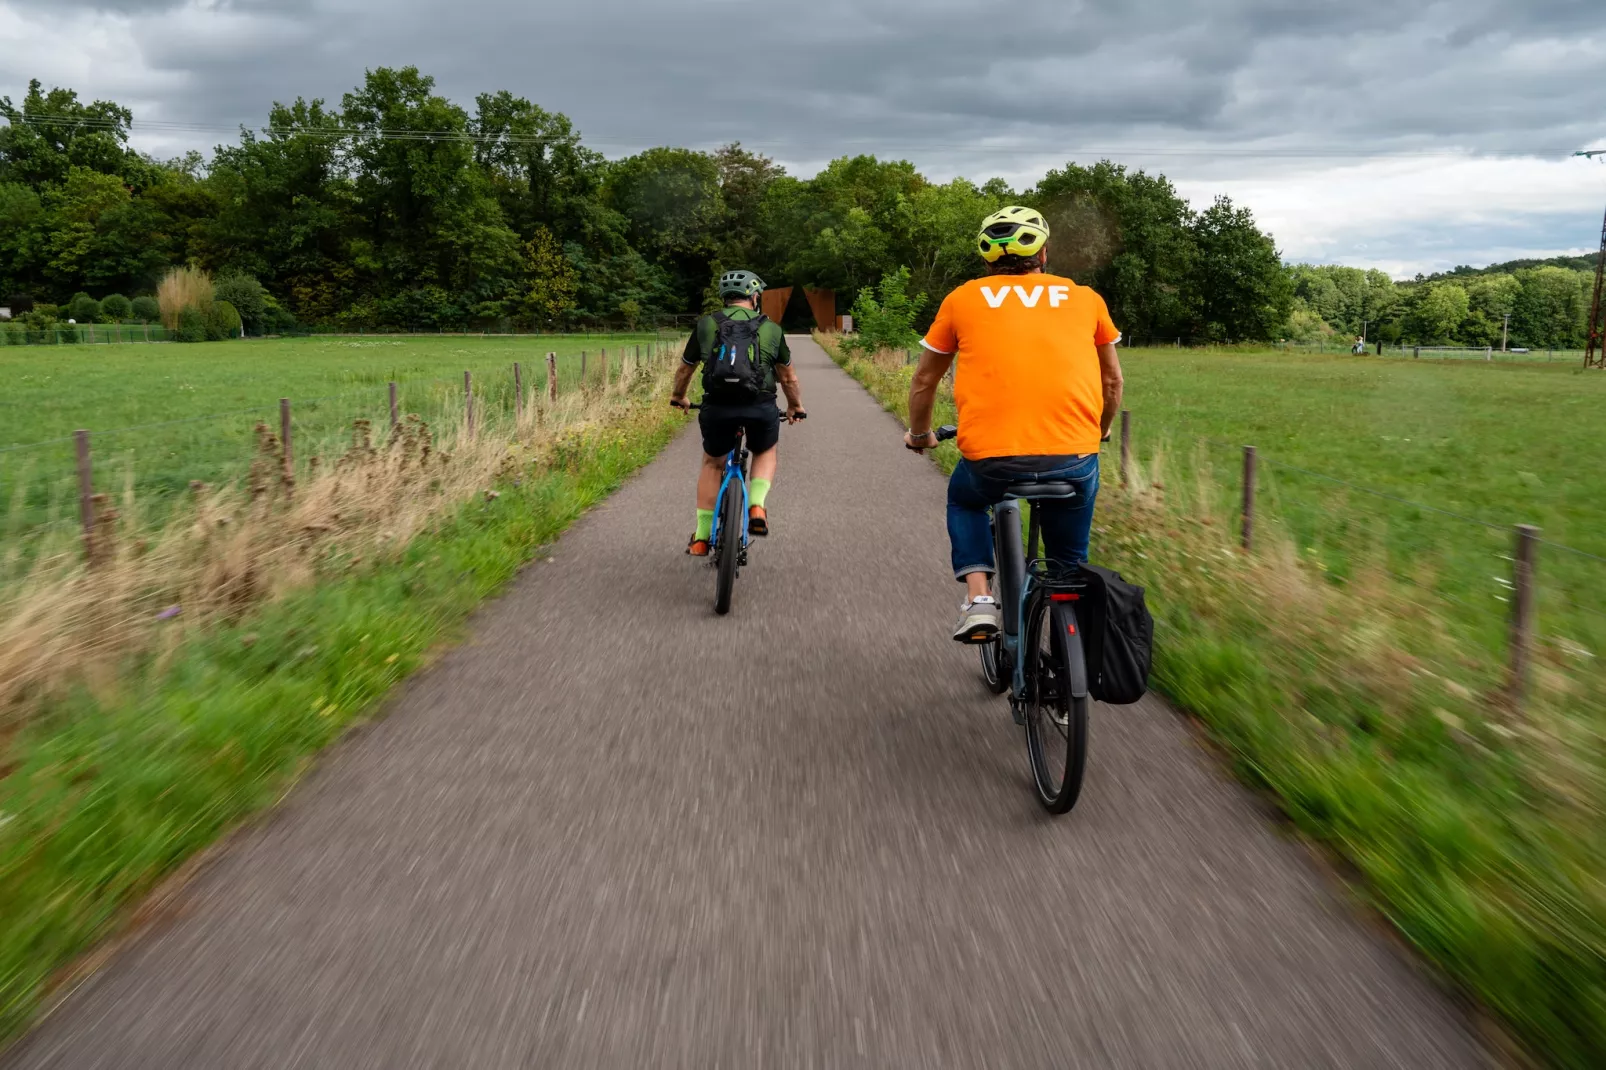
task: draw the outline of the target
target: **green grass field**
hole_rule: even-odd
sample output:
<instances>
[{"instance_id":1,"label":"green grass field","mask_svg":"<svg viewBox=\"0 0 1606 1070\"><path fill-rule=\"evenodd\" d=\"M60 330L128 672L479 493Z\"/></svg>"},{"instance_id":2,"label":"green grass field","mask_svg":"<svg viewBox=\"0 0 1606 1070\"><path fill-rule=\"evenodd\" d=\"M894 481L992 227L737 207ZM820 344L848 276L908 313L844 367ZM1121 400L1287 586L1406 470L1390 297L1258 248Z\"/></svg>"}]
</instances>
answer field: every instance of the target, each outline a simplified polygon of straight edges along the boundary
<instances>
[{"instance_id":1,"label":"green grass field","mask_svg":"<svg viewBox=\"0 0 1606 1070\"><path fill-rule=\"evenodd\" d=\"M255 422L264 421L277 431L280 397L291 397L295 451L302 461L346 439L353 419L368 418L379 428L388 420L387 382L398 381L400 409L432 419L461 412L464 370L472 372L477 396L511 401L514 361L523 364L526 386L545 384L545 353L559 353L559 388L566 391L580 383L581 352L586 350L588 379L600 381L599 350L609 349L612 373L618 372L620 346L648 345L660 336L642 335L337 337L255 340L190 345L56 346L0 348L0 499L7 513L0 530L15 537L49 522L72 523L76 515L76 473L72 432L79 428L91 430L97 490L119 496L130 477L143 508L159 510L162 500L187 488L192 479L213 483L238 476L250 462Z\"/></svg>"},{"instance_id":2,"label":"green grass field","mask_svg":"<svg viewBox=\"0 0 1606 1070\"><path fill-rule=\"evenodd\" d=\"M1382 564L1399 578L1437 590L1465 612L1457 623L1489 645L1503 640L1513 524L1538 524L1544 538L1606 559L1606 477L1593 462L1606 446L1606 375L1583 372L1577 364L1446 362L1336 355L1137 349L1123 353L1127 399L1140 458L1164 445L1173 481L1204 457L1224 501L1240 494L1243 444L1259 448L1262 525L1278 525L1340 580L1362 564ZM1597 654L1606 647L1606 563L1547 545L1539 550L1541 631L1580 643ZM1352 490L1295 467L1484 523L1474 523Z\"/></svg>"}]
</instances>

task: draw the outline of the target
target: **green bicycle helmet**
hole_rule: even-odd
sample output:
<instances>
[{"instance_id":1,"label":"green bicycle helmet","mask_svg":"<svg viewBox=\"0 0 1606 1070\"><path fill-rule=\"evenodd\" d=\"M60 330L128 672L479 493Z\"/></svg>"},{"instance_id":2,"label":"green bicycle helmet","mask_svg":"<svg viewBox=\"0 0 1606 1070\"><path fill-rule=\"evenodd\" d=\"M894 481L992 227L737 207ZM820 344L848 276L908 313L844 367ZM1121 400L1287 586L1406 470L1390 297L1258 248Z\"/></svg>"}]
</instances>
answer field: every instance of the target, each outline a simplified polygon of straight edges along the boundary
<instances>
[{"instance_id":1,"label":"green bicycle helmet","mask_svg":"<svg viewBox=\"0 0 1606 1070\"><path fill-rule=\"evenodd\" d=\"M765 288L765 283L754 273L744 270L726 271L719 279L719 296L723 298L733 296L741 298L756 298Z\"/></svg>"}]
</instances>

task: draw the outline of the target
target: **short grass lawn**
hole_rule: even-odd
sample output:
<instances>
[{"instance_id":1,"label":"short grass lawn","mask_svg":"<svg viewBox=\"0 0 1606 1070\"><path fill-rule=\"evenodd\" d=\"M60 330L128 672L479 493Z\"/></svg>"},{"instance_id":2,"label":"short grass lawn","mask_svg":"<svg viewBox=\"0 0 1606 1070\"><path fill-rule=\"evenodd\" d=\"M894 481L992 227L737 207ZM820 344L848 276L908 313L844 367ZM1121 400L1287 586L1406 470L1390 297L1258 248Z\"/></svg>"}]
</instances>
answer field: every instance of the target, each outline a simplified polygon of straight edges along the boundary
<instances>
[{"instance_id":1,"label":"short grass lawn","mask_svg":"<svg viewBox=\"0 0 1606 1070\"><path fill-rule=\"evenodd\" d=\"M154 344L7 347L0 350L0 500L6 511L0 530L15 537L47 523L74 524L78 502L73 431L90 430L96 489L119 498L131 481L142 508L160 512L162 500L187 488L191 481L215 482L239 476L250 463L255 423L265 422L278 432L280 397L292 398L293 444L302 462L347 438L353 419L368 418L378 430L388 421L388 381L398 382L400 411L429 418L461 412L464 370L471 372L477 396L511 401L514 363L521 363L526 385L545 385L545 354L557 352L559 386L565 391L579 385L583 351L588 379L600 383L602 350L608 350L610 372L617 375L621 348L652 345L659 335L339 337L251 340L188 345Z\"/></svg>"},{"instance_id":2,"label":"short grass lawn","mask_svg":"<svg viewBox=\"0 0 1606 1070\"><path fill-rule=\"evenodd\" d=\"M1364 564L1382 564L1398 576L1435 589L1465 611L1461 623L1482 642L1499 645L1507 620L1513 524L1536 524L1546 538L1606 559L1606 474L1596 462L1606 447L1606 374L1584 371L1575 364L1454 362L1334 355L1136 349L1123 352L1126 392L1140 458L1165 445L1170 478L1186 482L1196 459L1207 459L1216 493L1229 500L1240 492L1243 444L1259 448L1261 524L1285 529L1301 548L1340 579ZM1606 650L1606 562L1541 545L1539 567L1541 632L1582 644L1596 655ZM1436 512L1343 487L1332 478L1445 512Z\"/></svg>"}]
</instances>

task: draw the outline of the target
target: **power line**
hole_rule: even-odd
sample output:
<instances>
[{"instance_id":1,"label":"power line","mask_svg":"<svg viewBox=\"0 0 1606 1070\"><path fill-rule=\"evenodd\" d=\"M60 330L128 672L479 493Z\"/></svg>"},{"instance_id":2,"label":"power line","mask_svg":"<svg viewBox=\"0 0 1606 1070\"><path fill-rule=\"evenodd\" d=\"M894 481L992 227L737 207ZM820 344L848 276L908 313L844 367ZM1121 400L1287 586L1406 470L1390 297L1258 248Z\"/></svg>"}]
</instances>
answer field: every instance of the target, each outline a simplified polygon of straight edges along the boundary
<instances>
[{"instance_id":1,"label":"power line","mask_svg":"<svg viewBox=\"0 0 1606 1070\"><path fill-rule=\"evenodd\" d=\"M1472 157L1503 159L1560 159L1568 157L1548 151L1453 148L1431 149L1387 149L1327 146L1319 148L1236 146L1189 148L1102 147L1070 146L1054 150L1072 156L1132 156L1193 158L1272 159L1421 159ZM332 140L455 142L482 145L539 146L576 142L636 145L651 139L610 136L581 136L578 131L562 135L526 135L510 133L476 133L470 130L392 130L358 127L265 127L260 132L272 137L305 137ZM777 150L822 149L836 151L857 147L877 149L883 152L916 149L962 150L983 153L1024 150L1025 145L997 140L953 142L920 139L900 140L879 137L825 141L740 141L743 145ZM10 123L34 126L69 126L89 130L121 133L133 130L118 120L95 117L24 115L11 118ZM249 129L218 124L143 119L136 124L141 131L173 133L233 133ZM1032 137L1031 148L1040 148L1044 140ZM1589 155L1598 149L1568 155Z\"/></svg>"}]
</instances>

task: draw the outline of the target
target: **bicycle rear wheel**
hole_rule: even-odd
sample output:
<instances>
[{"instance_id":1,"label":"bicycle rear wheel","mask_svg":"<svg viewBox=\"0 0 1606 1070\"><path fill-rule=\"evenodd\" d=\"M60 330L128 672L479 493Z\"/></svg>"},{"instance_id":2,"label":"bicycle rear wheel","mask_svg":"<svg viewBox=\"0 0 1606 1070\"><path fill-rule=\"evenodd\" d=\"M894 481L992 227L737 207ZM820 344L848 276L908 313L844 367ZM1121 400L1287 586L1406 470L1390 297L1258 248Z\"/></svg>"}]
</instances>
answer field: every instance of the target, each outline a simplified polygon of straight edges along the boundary
<instances>
[{"instance_id":1,"label":"bicycle rear wheel","mask_svg":"<svg viewBox=\"0 0 1606 1070\"><path fill-rule=\"evenodd\" d=\"M724 495L720 503L720 535L715 549L717 574L715 608L717 614L724 615L730 610L741 551L746 518L740 515L743 495L734 480L726 484Z\"/></svg>"},{"instance_id":2,"label":"bicycle rear wheel","mask_svg":"<svg viewBox=\"0 0 1606 1070\"><path fill-rule=\"evenodd\" d=\"M1085 767L1088 715L1091 704L1080 632L1072 604L1052 602L1045 590L1034 592L1028 614L1024 649L1026 683L1025 716L1028 753L1039 802L1051 813L1062 814L1073 808L1079 797Z\"/></svg>"}]
</instances>

